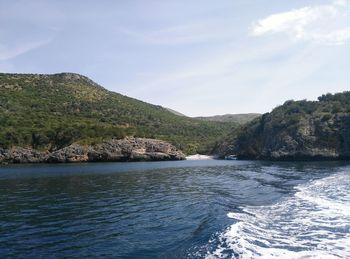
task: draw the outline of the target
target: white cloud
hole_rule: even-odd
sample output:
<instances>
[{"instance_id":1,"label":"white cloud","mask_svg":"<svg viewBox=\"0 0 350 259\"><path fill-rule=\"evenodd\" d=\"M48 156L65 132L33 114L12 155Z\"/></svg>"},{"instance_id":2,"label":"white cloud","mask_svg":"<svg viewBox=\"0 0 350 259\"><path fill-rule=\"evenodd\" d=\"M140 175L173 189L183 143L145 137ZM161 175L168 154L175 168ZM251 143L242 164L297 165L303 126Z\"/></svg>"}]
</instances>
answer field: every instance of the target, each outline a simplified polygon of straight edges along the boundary
<instances>
[{"instance_id":1,"label":"white cloud","mask_svg":"<svg viewBox=\"0 0 350 259\"><path fill-rule=\"evenodd\" d=\"M3 44L0 43L0 61L2 61L9 60L25 53L43 46L51 42L52 38L48 39L40 40L24 43L19 44L21 45L14 46L12 45L10 46Z\"/></svg>"},{"instance_id":2,"label":"white cloud","mask_svg":"<svg viewBox=\"0 0 350 259\"><path fill-rule=\"evenodd\" d=\"M220 39L221 40L229 37L230 33L228 33L229 28L225 27L224 22L216 21L208 21L206 22L202 22L186 24L182 24L168 27L156 30L144 31L139 31L133 30L126 28L118 28L117 31L143 42L143 43L155 45L173 45L199 43L211 41Z\"/></svg>"},{"instance_id":3,"label":"white cloud","mask_svg":"<svg viewBox=\"0 0 350 259\"><path fill-rule=\"evenodd\" d=\"M308 6L286 12L273 14L256 22L253 27L252 32L253 36L260 36L268 34L285 33L295 40L307 40L324 44L343 44L350 41L350 2L347 0L338 0L326 5L322 5Z\"/></svg>"},{"instance_id":4,"label":"white cloud","mask_svg":"<svg viewBox=\"0 0 350 259\"><path fill-rule=\"evenodd\" d=\"M350 39L350 26L343 29L336 30L332 32L321 34L317 34L313 35L314 39L321 43L330 44L335 44L333 45L339 44L343 44L347 43Z\"/></svg>"}]
</instances>

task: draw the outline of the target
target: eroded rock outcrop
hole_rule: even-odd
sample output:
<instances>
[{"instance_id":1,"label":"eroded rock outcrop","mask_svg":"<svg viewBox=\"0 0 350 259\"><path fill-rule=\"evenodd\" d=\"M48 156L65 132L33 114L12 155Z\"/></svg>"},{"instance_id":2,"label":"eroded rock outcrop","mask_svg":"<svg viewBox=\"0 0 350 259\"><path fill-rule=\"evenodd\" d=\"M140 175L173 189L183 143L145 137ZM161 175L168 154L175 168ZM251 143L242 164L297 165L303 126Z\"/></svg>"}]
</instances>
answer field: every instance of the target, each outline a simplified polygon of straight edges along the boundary
<instances>
[{"instance_id":1,"label":"eroded rock outcrop","mask_svg":"<svg viewBox=\"0 0 350 259\"><path fill-rule=\"evenodd\" d=\"M181 151L177 150L174 146L166 142L158 140L153 139L131 138L119 140L113 140L98 144L89 148L88 153L88 157L89 161L146 161L169 160L181 160L185 159L185 155Z\"/></svg>"},{"instance_id":2,"label":"eroded rock outcrop","mask_svg":"<svg viewBox=\"0 0 350 259\"><path fill-rule=\"evenodd\" d=\"M172 145L164 141L152 139L134 138L127 138L119 140L115 139L91 146L82 146L77 144L73 144L69 146L53 152L42 152L27 148L14 147L10 149L0 149L0 163L63 163L86 162L131 161L152 161L175 160L184 160L185 156L182 152L178 150Z\"/></svg>"},{"instance_id":3,"label":"eroded rock outcrop","mask_svg":"<svg viewBox=\"0 0 350 259\"><path fill-rule=\"evenodd\" d=\"M52 163L56 163L77 162L88 162L87 149L87 148L77 144L73 144L69 146L56 151L49 154L47 157L45 162Z\"/></svg>"},{"instance_id":4,"label":"eroded rock outcrop","mask_svg":"<svg viewBox=\"0 0 350 259\"><path fill-rule=\"evenodd\" d=\"M5 163L3 162L10 163L39 163L45 161L47 157L47 153L27 148L15 147L8 149L0 149L0 163Z\"/></svg>"}]
</instances>

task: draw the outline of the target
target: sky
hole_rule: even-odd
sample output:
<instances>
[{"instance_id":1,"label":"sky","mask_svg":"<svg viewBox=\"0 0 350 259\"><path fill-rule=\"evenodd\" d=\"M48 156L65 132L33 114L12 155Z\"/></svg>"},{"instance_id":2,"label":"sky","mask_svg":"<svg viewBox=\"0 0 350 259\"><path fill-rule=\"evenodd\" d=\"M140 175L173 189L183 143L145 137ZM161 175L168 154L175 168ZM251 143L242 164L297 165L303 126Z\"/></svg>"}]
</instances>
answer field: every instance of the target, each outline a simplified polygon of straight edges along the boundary
<instances>
[{"instance_id":1,"label":"sky","mask_svg":"<svg viewBox=\"0 0 350 259\"><path fill-rule=\"evenodd\" d=\"M322 94L350 90L350 0L295 0L291 1L271 0L119 0L0 0L0 72L23 73L48 73L73 72L85 75L110 90L154 104L165 106L190 116L206 116L232 113L267 112L286 101L303 99L314 100Z\"/></svg>"}]
</instances>

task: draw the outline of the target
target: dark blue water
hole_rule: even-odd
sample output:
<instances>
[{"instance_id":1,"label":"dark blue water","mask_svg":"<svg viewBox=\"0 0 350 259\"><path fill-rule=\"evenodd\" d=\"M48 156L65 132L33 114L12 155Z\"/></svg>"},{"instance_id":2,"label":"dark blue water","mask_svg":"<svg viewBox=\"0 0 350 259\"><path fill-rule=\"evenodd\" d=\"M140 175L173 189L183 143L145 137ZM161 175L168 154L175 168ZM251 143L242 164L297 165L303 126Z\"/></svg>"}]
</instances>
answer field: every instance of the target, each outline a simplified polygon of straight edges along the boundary
<instances>
[{"instance_id":1,"label":"dark blue water","mask_svg":"<svg viewBox=\"0 0 350 259\"><path fill-rule=\"evenodd\" d=\"M31 258L79 258L86 257L141 258L293 258L341 258L350 257L350 165L344 162L280 163L228 161L204 161L155 162L151 163L120 163L6 166L0 168L0 257Z\"/></svg>"}]
</instances>

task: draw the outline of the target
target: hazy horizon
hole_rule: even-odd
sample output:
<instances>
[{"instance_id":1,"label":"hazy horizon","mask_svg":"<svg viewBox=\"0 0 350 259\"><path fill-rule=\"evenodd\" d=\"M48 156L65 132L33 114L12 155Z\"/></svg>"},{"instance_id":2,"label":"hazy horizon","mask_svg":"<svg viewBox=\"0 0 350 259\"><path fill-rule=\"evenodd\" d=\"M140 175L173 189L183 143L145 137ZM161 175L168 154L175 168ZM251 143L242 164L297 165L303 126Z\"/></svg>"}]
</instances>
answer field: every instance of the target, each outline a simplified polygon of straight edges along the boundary
<instances>
[{"instance_id":1,"label":"hazy horizon","mask_svg":"<svg viewBox=\"0 0 350 259\"><path fill-rule=\"evenodd\" d=\"M109 90L157 105L161 105L192 117L248 113L265 113L291 99L302 99L315 100L320 95L348 90L349 75L347 68L350 64L350 4L350 0L308 1L257 1L247 0L214 2L210 1L148 1L134 0L125 2L117 1L46 1L0 0L0 71L11 73L50 73L71 72L85 75Z\"/></svg>"}]
</instances>

